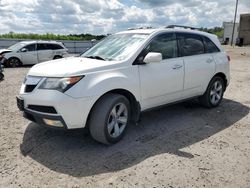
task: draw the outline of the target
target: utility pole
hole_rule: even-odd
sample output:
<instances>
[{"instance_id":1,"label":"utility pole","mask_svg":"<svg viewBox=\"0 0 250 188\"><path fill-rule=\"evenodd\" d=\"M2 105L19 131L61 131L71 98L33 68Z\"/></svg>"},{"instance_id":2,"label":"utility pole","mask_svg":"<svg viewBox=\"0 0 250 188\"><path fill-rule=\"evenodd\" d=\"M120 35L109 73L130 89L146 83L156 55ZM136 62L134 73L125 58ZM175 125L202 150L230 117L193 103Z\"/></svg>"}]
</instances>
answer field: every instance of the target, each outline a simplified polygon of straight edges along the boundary
<instances>
[{"instance_id":1,"label":"utility pole","mask_svg":"<svg viewBox=\"0 0 250 188\"><path fill-rule=\"evenodd\" d=\"M238 5L238 0L236 0L235 14L234 19L233 28L231 42L231 46L233 46L234 35L236 20L237 13Z\"/></svg>"}]
</instances>

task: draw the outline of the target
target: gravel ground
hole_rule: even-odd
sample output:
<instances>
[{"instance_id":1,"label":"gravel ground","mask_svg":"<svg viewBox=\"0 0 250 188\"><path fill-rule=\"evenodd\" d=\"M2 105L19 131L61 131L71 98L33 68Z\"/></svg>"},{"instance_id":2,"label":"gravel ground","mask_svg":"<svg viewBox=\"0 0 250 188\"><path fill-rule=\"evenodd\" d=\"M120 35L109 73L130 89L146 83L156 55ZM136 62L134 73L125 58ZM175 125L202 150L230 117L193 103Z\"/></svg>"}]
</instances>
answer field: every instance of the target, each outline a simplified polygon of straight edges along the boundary
<instances>
[{"instance_id":1,"label":"gravel ground","mask_svg":"<svg viewBox=\"0 0 250 188\"><path fill-rule=\"evenodd\" d=\"M211 110L202 108L199 104L194 101L170 106L144 113L140 124L136 126L130 126L126 135L122 141L113 146L105 146L93 141L85 130L77 130L65 132L47 129L34 124L24 119L16 106L15 97L18 93L22 81L29 68L4 69L6 78L0 85L0 187L122 187L242 187L250 187L250 117L249 113L250 101L250 48L237 48L225 47L231 57L231 83L225 94L225 98L220 107Z\"/></svg>"}]
</instances>

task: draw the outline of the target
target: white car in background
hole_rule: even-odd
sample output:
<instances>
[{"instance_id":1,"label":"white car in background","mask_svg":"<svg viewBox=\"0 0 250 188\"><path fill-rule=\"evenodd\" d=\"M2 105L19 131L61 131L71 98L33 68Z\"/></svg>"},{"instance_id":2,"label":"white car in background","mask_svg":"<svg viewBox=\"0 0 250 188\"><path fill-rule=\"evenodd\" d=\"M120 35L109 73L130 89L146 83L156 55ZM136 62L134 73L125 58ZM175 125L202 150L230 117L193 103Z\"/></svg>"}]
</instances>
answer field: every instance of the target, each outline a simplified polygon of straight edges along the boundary
<instances>
[{"instance_id":1,"label":"white car in background","mask_svg":"<svg viewBox=\"0 0 250 188\"><path fill-rule=\"evenodd\" d=\"M7 67L18 67L24 65L28 65L40 63L42 62L60 58L64 57L64 55L66 55L68 51L63 44L64 43L53 41L23 41L11 46L7 49L2 49L1 48L0 53L3 58L3 64Z\"/></svg>"},{"instance_id":2,"label":"white car in background","mask_svg":"<svg viewBox=\"0 0 250 188\"><path fill-rule=\"evenodd\" d=\"M24 117L40 125L65 129L83 128L87 125L93 138L98 141L107 144L112 144L118 142L124 134L129 122L138 122L140 112L162 105L197 97L204 106L211 108L218 106L222 100L224 92L229 83L229 58L223 50L217 37L208 33L184 29L174 29L146 29L125 31L109 36L78 57L73 57L56 60L52 63L46 62L33 66L29 71L22 85L17 101L18 108L24 112Z\"/></svg>"}]
</instances>

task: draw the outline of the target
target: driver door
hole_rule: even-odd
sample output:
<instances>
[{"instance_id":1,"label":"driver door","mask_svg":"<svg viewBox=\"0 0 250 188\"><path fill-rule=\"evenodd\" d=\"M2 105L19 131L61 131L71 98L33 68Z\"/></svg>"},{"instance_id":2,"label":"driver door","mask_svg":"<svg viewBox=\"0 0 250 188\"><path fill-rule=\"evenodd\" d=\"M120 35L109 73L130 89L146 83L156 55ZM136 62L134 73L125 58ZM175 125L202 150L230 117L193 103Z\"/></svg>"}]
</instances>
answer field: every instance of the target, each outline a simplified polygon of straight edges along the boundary
<instances>
[{"instance_id":1,"label":"driver door","mask_svg":"<svg viewBox=\"0 0 250 188\"><path fill-rule=\"evenodd\" d=\"M28 45L27 45L20 50L21 56L21 60L24 65L27 64L36 64L38 62L37 55L36 44L30 44Z\"/></svg>"},{"instance_id":2,"label":"driver door","mask_svg":"<svg viewBox=\"0 0 250 188\"><path fill-rule=\"evenodd\" d=\"M179 100L182 96L183 89L184 69L184 63L182 58L178 58L177 51L177 41L174 33L168 33L164 34L161 34L155 37L145 49L142 53L142 57L137 57L142 59L150 52L154 52L161 53L163 58L161 62L155 63L148 63L143 65L139 65L139 70L141 85L141 99L142 109L150 108Z\"/></svg>"}]
</instances>

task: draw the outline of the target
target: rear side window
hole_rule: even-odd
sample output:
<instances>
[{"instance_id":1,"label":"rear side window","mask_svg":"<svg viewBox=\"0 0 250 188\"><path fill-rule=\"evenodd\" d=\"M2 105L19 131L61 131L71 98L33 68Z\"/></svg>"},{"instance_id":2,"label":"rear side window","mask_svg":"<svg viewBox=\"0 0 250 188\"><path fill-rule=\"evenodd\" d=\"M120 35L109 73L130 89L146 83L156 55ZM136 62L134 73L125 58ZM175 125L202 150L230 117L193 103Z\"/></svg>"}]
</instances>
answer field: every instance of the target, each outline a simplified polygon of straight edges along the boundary
<instances>
[{"instance_id":1,"label":"rear side window","mask_svg":"<svg viewBox=\"0 0 250 188\"><path fill-rule=\"evenodd\" d=\"M179 47L181 57L182 56L188 56L201 54L205 53L205 50L202 38L198 35L192 34L182 33L178 33L177 36Z\"/></svg>"},{"instance_id":2,"label":"rear side window","mask_svg":"<svg viewBox=\"0 0 250 188\"><path fill-rule=\"evenodd\" d=\"M40 50L50 50L51 49L49 45L49 44L44 43L40 43L38 44L37 45L37 49Z\"/></svg>"},{"instance_id":3,"label":"rear side window","mask_svg":"<svg viewBox=\"0 0 250 188\"><path fill-rule=\"evenodd\" d=\"M50 49L54 50L63 49L63 47L57 44L49 44Z\"/></svg>"},{"instance_id":4,"label":"rear side window","mask_svg":"<svg viewBox=\"0 0 250 188\"><path fill-rule=\"evenodd\" d=\"M167 34L162 34L154 38L148 46L147 46L146 50L147 54L149 52L157 52L162 54L163 59L166 59L173 58L177 57L177 42L174 34L172 33L165 33Z\"/></svg>"},{"instance_id":5,"label":"rear side window","mask_svg":"<svg viewBox=\"0 0 250 188\"><path fill-rule=\"evenodd\" d=\"M205 37L204 38L205 49L206 53L211 53L220 52L220 50L218 48L209 38Z\"/></svg>"}]
</instances>

